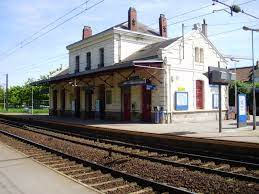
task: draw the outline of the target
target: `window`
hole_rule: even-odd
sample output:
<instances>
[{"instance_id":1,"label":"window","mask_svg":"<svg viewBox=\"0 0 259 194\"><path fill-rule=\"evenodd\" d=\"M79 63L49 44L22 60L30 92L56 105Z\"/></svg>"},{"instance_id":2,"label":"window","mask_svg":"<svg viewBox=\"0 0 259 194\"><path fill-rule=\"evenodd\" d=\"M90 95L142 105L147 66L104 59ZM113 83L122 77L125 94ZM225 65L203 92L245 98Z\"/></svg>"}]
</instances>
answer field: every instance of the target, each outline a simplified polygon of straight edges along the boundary
<instances>
[{"instance_id":1,"label":"window","mask_svg":"<svg viewBox=\"0 0 259 194\"><path fill-rule=\"evenodd\" d=\"M86 59L86 70L90 70L91 68L91 52L87 52Z\"/></svg>"},{"instance_id":2,"label":"window","mask_svg":"<svg viewBox=\"0 0 259 194\"><path fill-rule=\"evenodd\" d=\"M104 67L104 48L100 48L99 51L99 55L100 59L99 63L100 61L99 66L100 67Z\"/></svg>"},{"instance_id":3,"label":"window","mask_svg":"<svg viewBox=\"0 0 259 194\"><path fill-rule=\"evenodd\" d=\"M204 63L204 52L203 48L200 48L200 63Z\"/></svg>"},{"instance_id":4,"label":"window","mask_svg":"<svg viewBox=\"0 0 259 194\"><path fill-rule=\"evenodd\" d=\"M195 47L195 62L202 63L204 63L204 49L203 48Z\"/></svg>"},{"instance_id":5,"label":"window","mask_svg":"<svg viewBox=\"0 0 259 194\"><path fill-rule=\"evenodd\" d=\"M111 90L107 90L106 93L106 99L105 97L106 101L106 104L112 104L112 91Z\"/></svg>"},{"instance_id":6,"label":"window","mask_svg":"<svg viewBox=\"0 0 259 194\"><path fill-rule=\"evenodd\" d=\"M79 72L80 60L79 56L76 56L75 59L75 73Z\"/></svg>"},{"instance_id":7,"label":"window","mask_svg":"<svg viewBox=\"0 0 259 194\"><path fill-rule=\"evenodd\" d=\"M199 49L198 47L195 47L195 62L199 62L199 57L200 59L199 54L200 56Z\"/></svg>"}]
</instances>

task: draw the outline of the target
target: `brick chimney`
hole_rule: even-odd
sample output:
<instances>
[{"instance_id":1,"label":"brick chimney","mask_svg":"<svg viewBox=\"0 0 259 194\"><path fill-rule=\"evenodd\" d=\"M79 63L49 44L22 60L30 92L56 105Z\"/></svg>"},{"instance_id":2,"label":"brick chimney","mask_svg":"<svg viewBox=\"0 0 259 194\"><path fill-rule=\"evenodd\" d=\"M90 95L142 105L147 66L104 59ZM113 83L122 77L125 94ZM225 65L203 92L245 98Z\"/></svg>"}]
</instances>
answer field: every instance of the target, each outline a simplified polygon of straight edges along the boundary
<instances>
[{"instance_id":1,"label":"brick chimney","mask_svg":"<svg viewBox=\"0 0 259 194\"><path fill-rule=\"evenodd\" d=\"M131 7L130 7L128 11L128 29L133 31L137 31L137 12L135 8Z\"/></svg>"},{"instance_id":2,"label":"brick chimney","mask_svg":"<svg viewBox=\"0 0 259 194\"><path fill-rule=\"evenodd\" d=\"M92 31L91 27L87 26L84 26L82 35L82 39L85 39L91 36L92 36Z\"/></svg>"},{"instance_id":3,"label":"brick chimney","mask_svg":"<svg viewBox=\"0 0 259 194\"><path fill-rule=\"evenodd\" d=\"M202 30L203 35L207 37L208 35L208 29L205 19L203 19Z\"/></svg>"},{"instance_id":4,"label":"brick chimney","mask_svg":"<svg viewBox=\"0 0 259 194\"><path fill-rule=\"evenodd\" d=\"M160 36L165 37L167 37L167 19L166 19L164 14L160 14L159 21L159 26Z\"/></svg>"}]
</instances>

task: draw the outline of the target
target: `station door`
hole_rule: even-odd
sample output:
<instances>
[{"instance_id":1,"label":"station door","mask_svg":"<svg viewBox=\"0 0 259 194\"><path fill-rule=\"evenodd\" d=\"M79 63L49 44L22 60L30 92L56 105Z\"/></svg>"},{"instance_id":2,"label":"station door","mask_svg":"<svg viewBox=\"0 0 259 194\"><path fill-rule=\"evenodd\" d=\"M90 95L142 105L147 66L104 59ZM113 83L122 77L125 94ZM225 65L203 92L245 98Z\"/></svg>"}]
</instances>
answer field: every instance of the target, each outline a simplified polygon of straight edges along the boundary
<instances>
[{"instance_id":1,"label":"station door","mask_svg":"<svg viewBox=\"0 0 259 194\"><path fill-rule=\"evenodd\" d=\"M151 90L147 90L146 87L147 86L142 86L142 120L146 122L150 122L151 120Z\"/></svg>"},{"instance_id":2,"label":"station door","mask_svg":"<svg viewBox=\"0 0 259 194\"><path fill-rule=\"evenodd\" d=\"M199 109L203 109L204 107L204 93L203 95L204 89L204 82L201 80L196 80L196 108Z\"/></svg>"},{"instance_id":3,"label":"station door","mask_svg":"<svg viewBox=\"0 0 259 194\"><path fill-rule=\"evenodd\" d=\"M123 120L126 121L130 121L131 117L131 96L130 87L126 87L122 89L122 95L123 107L122 105L123 109Z\"/></svg>"}]
</instances>

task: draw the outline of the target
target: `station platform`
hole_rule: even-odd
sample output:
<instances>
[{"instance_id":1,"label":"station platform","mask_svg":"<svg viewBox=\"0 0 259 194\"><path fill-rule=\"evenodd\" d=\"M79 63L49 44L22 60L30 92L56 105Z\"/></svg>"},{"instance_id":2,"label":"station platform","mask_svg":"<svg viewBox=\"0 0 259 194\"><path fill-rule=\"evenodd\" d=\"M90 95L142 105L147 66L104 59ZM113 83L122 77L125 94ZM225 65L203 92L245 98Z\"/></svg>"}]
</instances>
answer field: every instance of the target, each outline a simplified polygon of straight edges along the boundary
<instances>
[{"instance_id":1,"label":"station platform","mask_svg":"<svg viewBox=\"0 0 259 194\"><path fill-rule=\"evenodd\" d=\"M246 127L236 128L236 120L223 120L222 125L222 132L219 134L218 121L196 121L176 122L172 124L162 124L140 123L134 123L110 121L96 120L83 120L78 118L62 117L43 115L13 114L9 114L9 116L21 117L22 118L46 121L63 123L67 124L76 125L97 129L105 129L118 130L126 132L137 132L153 134L157 134L169 136L175 136L188 137L209 139L220 140L235 141L240 142L255 143L259 144L259 116L257 116L257 123L258 129L253 131L252 126L252 120L249 120Z\"/></svg>"},{"instance_id":2,"label":"station platform","mask_svg":"<svg viewBox=\"0 0 259 194\"><path fill-rule=\"evenodd\" d=\"M94 194L97 193L53 171L41 165L29 158L27 158L22 154L0 142L0 193L3 194L53 194L57 193L68 194L74 193L79 194Z\"/></svg>"}]
</instances>

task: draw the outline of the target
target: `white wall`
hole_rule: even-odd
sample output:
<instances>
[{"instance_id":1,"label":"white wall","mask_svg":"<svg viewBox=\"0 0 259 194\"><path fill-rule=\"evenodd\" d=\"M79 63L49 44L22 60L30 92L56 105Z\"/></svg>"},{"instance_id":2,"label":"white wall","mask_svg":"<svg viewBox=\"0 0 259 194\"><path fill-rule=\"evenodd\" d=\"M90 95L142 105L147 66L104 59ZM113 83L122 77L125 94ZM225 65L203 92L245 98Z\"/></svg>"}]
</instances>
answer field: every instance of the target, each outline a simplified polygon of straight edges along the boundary
<instances>
[{"instance_id":1,"label":"white wall","mask_svg":"<svg viewBox=\"0 0 259 194\"><path fill-rule=\"evenodd\" d=\"M162 51L162 56L167 58L167 79L168 85L167 90L167 94L169 97L167 100L168 108L167 106L168 112L175 111L175 92L184 90L184 91L188 92L188 103L189 107L188 111L196 111L196 80L202 80L204 83L203 100L204 98L204 110L212 110L212 94L218 93L218 89L210 85L209 84L206 74L208 71L208 66L213 66L218 67L218 61L222 62L220 67L225 68L226 66L225 62L220 58L215 49L210 46L210 45L203 37L198 31L191 33L191 34L185 38L184 47L184 58L183 60L182 44L182 40L178 40L178 41ZM195 47L199 47L204 49L204 63L199 63L195 62ZM222 87L222 108L225 109L227 108L227 98L226 87Z\"/></svg>"},{"instance_id":2,"label":"white wall","mask_svg":"<svg viewBox=\"0 0 259 194\"><path fill-rule=\"evenodd\" d=\"M85 71L86 65L86 56L87 52L91 52L91 69L93 69L98 68L98 64L100 63L99 49L104 47L104 66L109 66L114 64L114 51L113 36L109 36L105 37L100 37L100 39L82 45L72 49L69 52L69 73L74 73L75 69L75 60L76 56L80 55L80 72Z\"/></svg>"}]
</instances>

